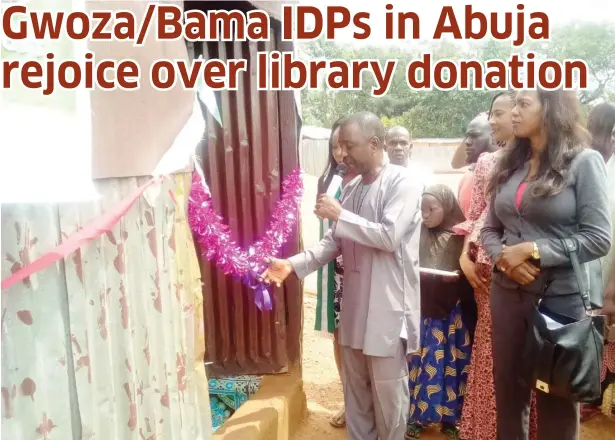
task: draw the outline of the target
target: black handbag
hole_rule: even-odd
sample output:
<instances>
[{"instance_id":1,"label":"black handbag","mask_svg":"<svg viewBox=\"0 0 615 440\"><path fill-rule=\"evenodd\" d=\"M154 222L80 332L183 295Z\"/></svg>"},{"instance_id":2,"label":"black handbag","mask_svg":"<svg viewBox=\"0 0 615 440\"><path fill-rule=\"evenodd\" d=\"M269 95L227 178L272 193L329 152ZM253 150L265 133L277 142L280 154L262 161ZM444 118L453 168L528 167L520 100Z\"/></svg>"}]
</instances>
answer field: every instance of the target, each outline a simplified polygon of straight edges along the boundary
<instances>
[{"instance_id":1,"label":"black handbag","mask_svg":"<svg viewBox=\"0 0 615 440\"><path fill-rule=\"evenodd\" d=\"M579 319L553 312L546 307L543 300L548 284L544 287L543 293L535 306L527 328L525 351L524 357L529 363L531 383L539 391L577 402L590 402L600 398L601 394L600 376L604 344L606 317L592 314L592 306L586 277L578 258L578 242L572 238L562 240L570 258L586 313L585 318ZM599 285L602 292L603 286Z\"/></svg>"},{"instance_id":2,"label":"black handbag","mask_svg":"<svg viewBox=\"0 0 615 440\"><path fill-rule=\"evenodd\" d=\"M603 272L600 258L582 264L581 267L584 271L587 284L589 299L592 309L598 310L603 308L604 300L604 287L602 274ZM567 239L564 241L571 240L573 239Z\"/></svg>"}]
</instances>

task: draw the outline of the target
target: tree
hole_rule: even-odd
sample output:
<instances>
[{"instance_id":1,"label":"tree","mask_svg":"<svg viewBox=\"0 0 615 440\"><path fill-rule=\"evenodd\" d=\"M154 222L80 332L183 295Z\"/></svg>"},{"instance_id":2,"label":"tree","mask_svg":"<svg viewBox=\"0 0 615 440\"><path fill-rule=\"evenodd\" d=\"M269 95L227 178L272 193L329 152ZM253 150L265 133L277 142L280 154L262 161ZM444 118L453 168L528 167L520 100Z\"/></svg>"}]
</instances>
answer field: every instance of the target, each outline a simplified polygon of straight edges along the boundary
<instances>
[{"instance_id":1,"label":"tree","mask_svg":"<svg viewBox=\"0 0 615 440\"><path fill-rule=\"evenodd\" d=\"M588 85L590 86L589 90L580 91L580 99L582 104L588 104L606 95L613 86L615 79L615 27L611 25L600 25L593 23L577 23L554 29L551 42L538 45L538 51L545 53L551 58L560 60L571 59L581 59L586 62L589 72Z\"/></svg>"},{"instance_id":2,"label":"tree","mask_svg":"<svg viewBox=\"0 0 615 440\"><path fill-rule=\"evenodd\" d=\"M406 79L406 65L422 55L415 49L395 47L344 47L330 41L318 40L301 45L301 50L309 57L333 59L377 59L383 62L390 58L400 60L387 95L375 98L369 95L374 81L370 75L364 75L363 91L337 91L328 89L323 83L318 90L303 90L302 94L305 124L329 127L341 115L363 110L373 111L381 117L386 126L402 125L408 128L415 137L462 137L468 122L481 112L487 111L494 93L489 91L473 90L469 91L451 90L416 91L409 88ZM589 82L590 90L580 92L580 99L585 105L592 104L598 100L615 98L615 27L592 24L576 24L553 30L550 42L529 42L521 48L513 49L508 41L485 40L482 44L465 45L444 41L430 42L421 50L432 52L434 60L473 58L481 60L498 59L508 59L512 53L535 51L539 58L572 59L582 59L586 61L590 75Z\"/></svg>"}]
</instances>

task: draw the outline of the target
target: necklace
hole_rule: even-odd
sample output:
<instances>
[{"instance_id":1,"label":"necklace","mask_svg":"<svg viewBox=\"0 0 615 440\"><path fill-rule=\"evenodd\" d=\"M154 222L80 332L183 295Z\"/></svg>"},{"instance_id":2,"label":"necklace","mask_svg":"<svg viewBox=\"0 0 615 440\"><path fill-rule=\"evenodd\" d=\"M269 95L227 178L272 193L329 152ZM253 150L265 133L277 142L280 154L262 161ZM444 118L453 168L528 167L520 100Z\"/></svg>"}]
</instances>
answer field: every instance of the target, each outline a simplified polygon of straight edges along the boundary
<instances>
[{"instance_id":1,"label":"necklace","mask_svg":"<svg viewBox=\"0 0 615 440\"><path fill-rule=\"evenodd\" d=\"M358 195L358 204L357 201L357 194L354 195L353 200L353 212L359 216L364 201L371 187L372 183L366 185L362 183L361 184ZM366 188L368 189L363 194L363 190Z\"/></svg>"},{"instance_id":2,"label":"necklace","mask_svg":"<svg viewBox=\"0 0 615 440\"><path fill-rule=\"evenodd\" d=\"M364 202L371 189L372 185L378 180L381 173L386 166L385 164L378 173L372 182L367 185L363 183L363 177L360 184L359 191L353 195L353 213L360 216L361 210ZM352 272L358 273L358 266L356 263L356 242L353 241L353 253ZM362 192L366 187L365 193ZM357 193L358 195L358 204L357 201Z\"/></svg>"}]
</instances>

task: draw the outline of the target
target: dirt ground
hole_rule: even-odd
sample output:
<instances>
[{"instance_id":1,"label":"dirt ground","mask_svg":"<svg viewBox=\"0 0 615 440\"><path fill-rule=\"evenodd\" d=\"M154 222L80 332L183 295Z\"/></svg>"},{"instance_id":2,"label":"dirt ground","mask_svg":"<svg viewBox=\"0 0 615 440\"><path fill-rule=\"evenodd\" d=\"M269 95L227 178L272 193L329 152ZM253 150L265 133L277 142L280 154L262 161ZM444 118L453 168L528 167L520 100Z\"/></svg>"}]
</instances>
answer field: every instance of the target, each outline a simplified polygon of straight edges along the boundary
<instances>
[{"instance_id":1,"label":"dirt ground","mask_svg":"<svg viewBox=\"0 0 615 440\"><path fill-rule=\"evenodd\" d=\"M303 378L308 401L308 416L303 422L293 440L322 440L326 439L345 440L345 430L331 427L328 420L338 409L343 403L342 391L334 360L332 349L332 341L322 338L313 331L315 315L316 299L314 295L306 293L304 304L305 319L304 324L303 357ZM583 426L581 440L615 440L615 422L600 417L592 420ZM421 438L425 440L442 440L446 438L436 430L431 432L425 432Z\"/></svg>"}]
</instances>

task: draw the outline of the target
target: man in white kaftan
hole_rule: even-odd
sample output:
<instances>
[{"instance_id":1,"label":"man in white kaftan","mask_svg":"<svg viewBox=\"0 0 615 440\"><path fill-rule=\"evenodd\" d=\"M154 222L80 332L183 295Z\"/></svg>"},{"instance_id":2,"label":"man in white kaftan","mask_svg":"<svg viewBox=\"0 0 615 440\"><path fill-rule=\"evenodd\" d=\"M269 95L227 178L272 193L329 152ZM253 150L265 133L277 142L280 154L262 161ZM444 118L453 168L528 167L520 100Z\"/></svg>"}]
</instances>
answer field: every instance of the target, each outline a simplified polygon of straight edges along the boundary
<instances>
[{"instance_id":1,"label":"man in white kaftan","mask_svg":"<svg viewBox=\"0 0 615 440\"><path fill-rule=\"evenodd\" d=\"M346 164L361 174L344 188L340 203L325 195L320 196L315 211L320 217L332 219L335 223L318 245L286 260L271 259L270 266L264 275L265 279L280 284L293 270L300 279L342 254L344 263L344 295L340 321L340 342L342 349L342 370L348 440L401 440L404 436L409 410L408 368L406 354L418 351L420 320L419 247L421 184L404 168L384 161L384 127L375 114L364 112L348 116L340 128L339 141L344 150Z\"/></svg>"},{"instance_id":2,"label":"man in white kaftan","mask_svg":"<svg viewBox=\"0 0 615 440\"><path fill-rule=\"evenodd\" d=\"M385 136L385 147L390 163L392 163L407 168L413 178L421 183L423 190L428 187L436 183L434 172L427 166L411 159L413 147L412 140L409 132L405 127L399 126L394 126L388 130Z\"/></svg>"}]
</instances>

